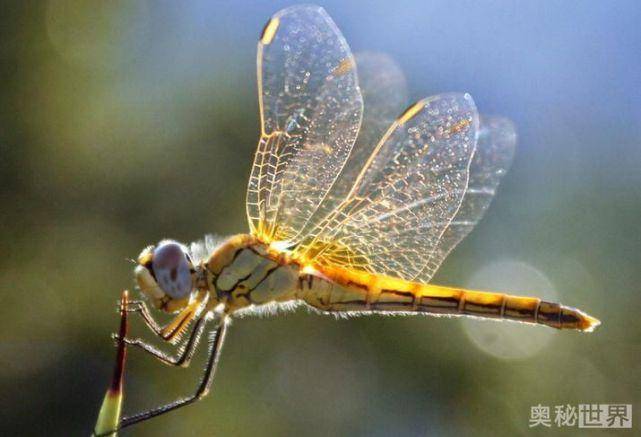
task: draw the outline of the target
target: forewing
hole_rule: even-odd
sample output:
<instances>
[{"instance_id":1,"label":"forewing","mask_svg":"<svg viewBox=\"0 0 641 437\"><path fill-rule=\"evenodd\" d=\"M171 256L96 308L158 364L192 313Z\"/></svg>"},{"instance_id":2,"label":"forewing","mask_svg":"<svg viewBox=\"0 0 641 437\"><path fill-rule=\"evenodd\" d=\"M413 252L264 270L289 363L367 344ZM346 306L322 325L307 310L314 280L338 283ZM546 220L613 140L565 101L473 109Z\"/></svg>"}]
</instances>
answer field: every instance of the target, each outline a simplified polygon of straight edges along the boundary
<instances>
[{"instance_id":1,"label":"forewing","mask_svg":"<svg viewBox=\"0 0 641 437\"><path fill-rule=\"evenodd\" d=\"M412 279L424 269L442 234L458 210L468 181L469 167L475 147L478 128L478 114L472 98L466 94L445 94L423 100L410 107L394 122L373 151L344 202L320 224L305 243L295 250L295 254L305 260L322 265L334 265L407 279Z\"/></svg>"},{"instance_id":2,"label":"forewing","mask_svg":"<svg viewBox=\"0 0 641 437\"><path fill-rule=\"evenodd\" d=\"M478 221L482 218L489 206L501 179L510 167L514 154L517 137L515 128L512 122L505 118L481 116L476 150L471 162L468 186L459 209L453 220L446 229L424 268L414 279L420 282L428 282L446 257L463 238L468 235Z\"/></svg>"},{"instance_id":3,"label":"forewing","mask_svg":"<svg viewBox=\"0 0 641 437\"><path fill-rule=\"evenodd\" d=\"M355 140L360 126L363 105L358 83L354 59L345 40L331 19L322 8L315 6L295 6L279 12L266 25L258 45L257 63L262 132L249 181L247 195L247 213L252 233L267 242L284 241L294 244L299 234L323 200L343 167Z\"/></svg>"},{"instance_id":4,"label":"forewing","mask_svg":"<svg viewBox=\"0 0 641 437\"><path fill-rule=\"evenodd\" d=\"M350 155L341 173L312 219L308 223L305 232L311 230L321 220L344 200L353 186L356 179L381 138L400 113L407 107L408 101L407 85L404 74L396 62L386 54L373 52L364 52L355 54L358 75L359 87L363 98L364 108L361 126L358 136Z\"/></svg>"}]
</instances>

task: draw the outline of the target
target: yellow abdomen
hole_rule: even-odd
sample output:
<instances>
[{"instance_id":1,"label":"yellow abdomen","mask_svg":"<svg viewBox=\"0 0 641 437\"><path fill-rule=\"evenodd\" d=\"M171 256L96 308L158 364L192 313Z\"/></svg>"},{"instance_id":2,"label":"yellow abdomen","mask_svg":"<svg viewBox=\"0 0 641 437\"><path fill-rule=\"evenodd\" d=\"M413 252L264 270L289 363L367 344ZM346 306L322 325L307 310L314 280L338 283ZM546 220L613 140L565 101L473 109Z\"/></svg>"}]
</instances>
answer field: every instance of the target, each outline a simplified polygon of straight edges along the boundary
<instances>
[{"instance_id":1,"label":"yellow abdomen","mask_svg":"<svg viewBox=\"0 0 641 437\"><path fill-rule=\"evenodd\" d=\"M600 324L598 320L579 310L556 303L547 302L533 297L513 296L501 293L475 291L407 281L400 279L333 267L320 267L315 272L309 269L301 274L301 289L298 295L309 304L323 311L336 312L363 312L361 311L424 313L436 315L465 315L546 325L559 329L573 329L583 331L591 331Z\"/></svg>"}]
</instances>

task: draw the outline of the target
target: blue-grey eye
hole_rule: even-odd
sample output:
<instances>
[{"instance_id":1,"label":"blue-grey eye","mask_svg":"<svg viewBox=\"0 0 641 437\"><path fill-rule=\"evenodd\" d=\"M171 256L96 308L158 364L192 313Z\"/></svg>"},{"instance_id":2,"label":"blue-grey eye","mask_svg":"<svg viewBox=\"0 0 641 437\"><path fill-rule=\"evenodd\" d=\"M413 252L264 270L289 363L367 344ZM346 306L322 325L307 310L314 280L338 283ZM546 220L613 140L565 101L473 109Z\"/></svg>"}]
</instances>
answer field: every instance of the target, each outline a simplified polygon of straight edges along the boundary
<instances>
[{"instance_id":1,"label":"blue-grey eye","mask_svg":"<svg viewBox=\"0 0 641 437\"><path fill-rule=\"evenodd\" d=\"M160 244L154 251L152 261L152 267L155 278L158 285L163 291L171 297L177 299L182 298L188 295L192 288L192 282L190 270L190 265L186 253L180 244L173 242L166 242Z\"/></svg>"}]
</instances>

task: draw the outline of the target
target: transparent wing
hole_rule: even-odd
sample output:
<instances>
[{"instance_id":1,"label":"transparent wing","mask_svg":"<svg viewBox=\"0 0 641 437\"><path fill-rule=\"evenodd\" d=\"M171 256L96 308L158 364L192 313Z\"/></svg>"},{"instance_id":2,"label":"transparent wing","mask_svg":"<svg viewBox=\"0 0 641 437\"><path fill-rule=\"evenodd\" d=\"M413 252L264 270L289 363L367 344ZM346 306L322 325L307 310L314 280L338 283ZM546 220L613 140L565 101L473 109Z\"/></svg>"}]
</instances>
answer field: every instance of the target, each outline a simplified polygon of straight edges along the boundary
<instances>
[{"instance_id":1,"label":"transparent wing","mask_svg":"<svg viewBox=\"0 0 641 437\"><path fill-rule=\"evenodd\" d=\"M331 19L322 8L315 6L295 6L279 12L266 24L259 42L257 62L262 131L247 189L247 211L251 232L267 241L288 241L293 243L322 201L343 167L358 133L362 115L362 98L359 90L354 59L345 40Z\"/></svg>"},{"instance_id":2,"label":"transparent wing","mask_svg":"<svg viewBox=\"0 0 641 437\"><path fill-rule=\"evenodd\" d=\"M396 118L409 104L407 86L404 74L396 62L385 53L363 52L355 55L358 72L359 84L364 103L363 119L360 131L348 162L341 176L340 180L351 188L355 179L380 139Z\"/></svg>"},{"instance_id":3,"label":"transparent wing","mask_svg":"<svg viewBox=\"0 0 641 437\"><path fill-rule=\"evenodd\" d=\"M490 204L502 177L508 170L513 158L517 139L516 131L512 122L504 118L481 116L479 132L476 149L470 165L468 186L460 207L454 218L446 229L424 268L414 279L420 282L428 282L446 257L463 238L468 235L478 221L482 218Z\"/></svg>"},{"instance_id":4,"label":"transparent wing","mask_svg":"<svg viewBox=\"0 0 641 437\"><path fill-rule=\"evenodd\" d=\"M358 75L359 87L364 101L364 111L360 130L350 155L341 173L313 217L308 223L306 229L300 235L307 233L321 220L344 200L351 189L355 181L378 142L395 119L407 106L408 102L407 86L404 74L396 62L386 54L371 52L364 52L355 54Z\"/></svg>"},{"instance_id":5,"label":"transparent wing","mask_svg":"<svg viewBox=\"0 0 641 437\"><path fill-rule=\"evenodd\" d=\"M468 182L469 166L475 148L478 128L478 114L472 98L466 94L446 94L422 100L408 108L392 125L377 145L344 201L326 218L294 252L304 260L323 265L334 265L407 279L412 279L424 269L442 234L458 210Z\"/></svg>"}]
</instances>

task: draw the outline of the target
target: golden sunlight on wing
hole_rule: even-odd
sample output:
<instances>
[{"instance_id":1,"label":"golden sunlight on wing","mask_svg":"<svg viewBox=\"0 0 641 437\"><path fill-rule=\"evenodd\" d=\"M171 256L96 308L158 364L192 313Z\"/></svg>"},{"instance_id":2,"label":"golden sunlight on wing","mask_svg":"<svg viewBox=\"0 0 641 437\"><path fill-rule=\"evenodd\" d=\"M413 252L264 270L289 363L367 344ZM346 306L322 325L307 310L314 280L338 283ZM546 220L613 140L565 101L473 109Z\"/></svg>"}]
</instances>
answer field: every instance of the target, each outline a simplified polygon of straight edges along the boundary
<instances>
[{"instance_id":1,"label":"golden sunlight on wing","mask_svg":"<svg viewBox=\"0 0 641 437\"><path fill-rule=\"evenodd\" d=\"M361 127L350 155L341 173L318 209L301 234L305 235L309 232L344 200L353 186L356 179L380 139L398 116L408 104L408 95L407 86L404 74L396 62L386 54L371 52L364 52L355 54L358 76L359 87L363 97L364 109Z\"/></svg>"},{"instance_id":2,"label":"golden sunlight on wing","mask_svg":"<svg viewBox=\"0 0 641 437\"><path fill-rule=\"evenodd\" d=\"M257 67L262 130L247 189L247 211L251 232L266 242L283 241L293 244L327 194L347 160L359 130L363 108L362 98L358 86L355 62L347 43L331 19L322 8L315 6L295 6L279 12L265 26L258 45Z\"/></svg>"},{"instance_id":3,"label":"golden sunlight on wing","mask_svg":"<svg viewBox=\"0 0 641 437\"><path fill-rule=\"evenodd\" d=\"M294 252L301 260L322 265L332 265L410 280L424 269L442 234L458 210L467 186L469 166L475 148L478 128L478 114L472 98L466 94L445 94L422 100L408 108L392 125L382 138L365 164L349 194L336 210L326 217Z\"/></svg>"},{"instance_id":4,"label":"golden sunlight on wing","mask_svg":"<svg viewBox=\"0 0 641 437\"><path fill-rule=\"evenodd\" d=\"M501 179L507 171L513 159L517 137L515 128L512 122L504 118L496 117L481 116L477 145L470 167L469 181L460 209L443 234L436 248L432 253L425 267L413 280L420 282L428 283L443 261L459 242L471 231L478 221L482 218L489 206Z\"/></svg>"}]
</instances>

